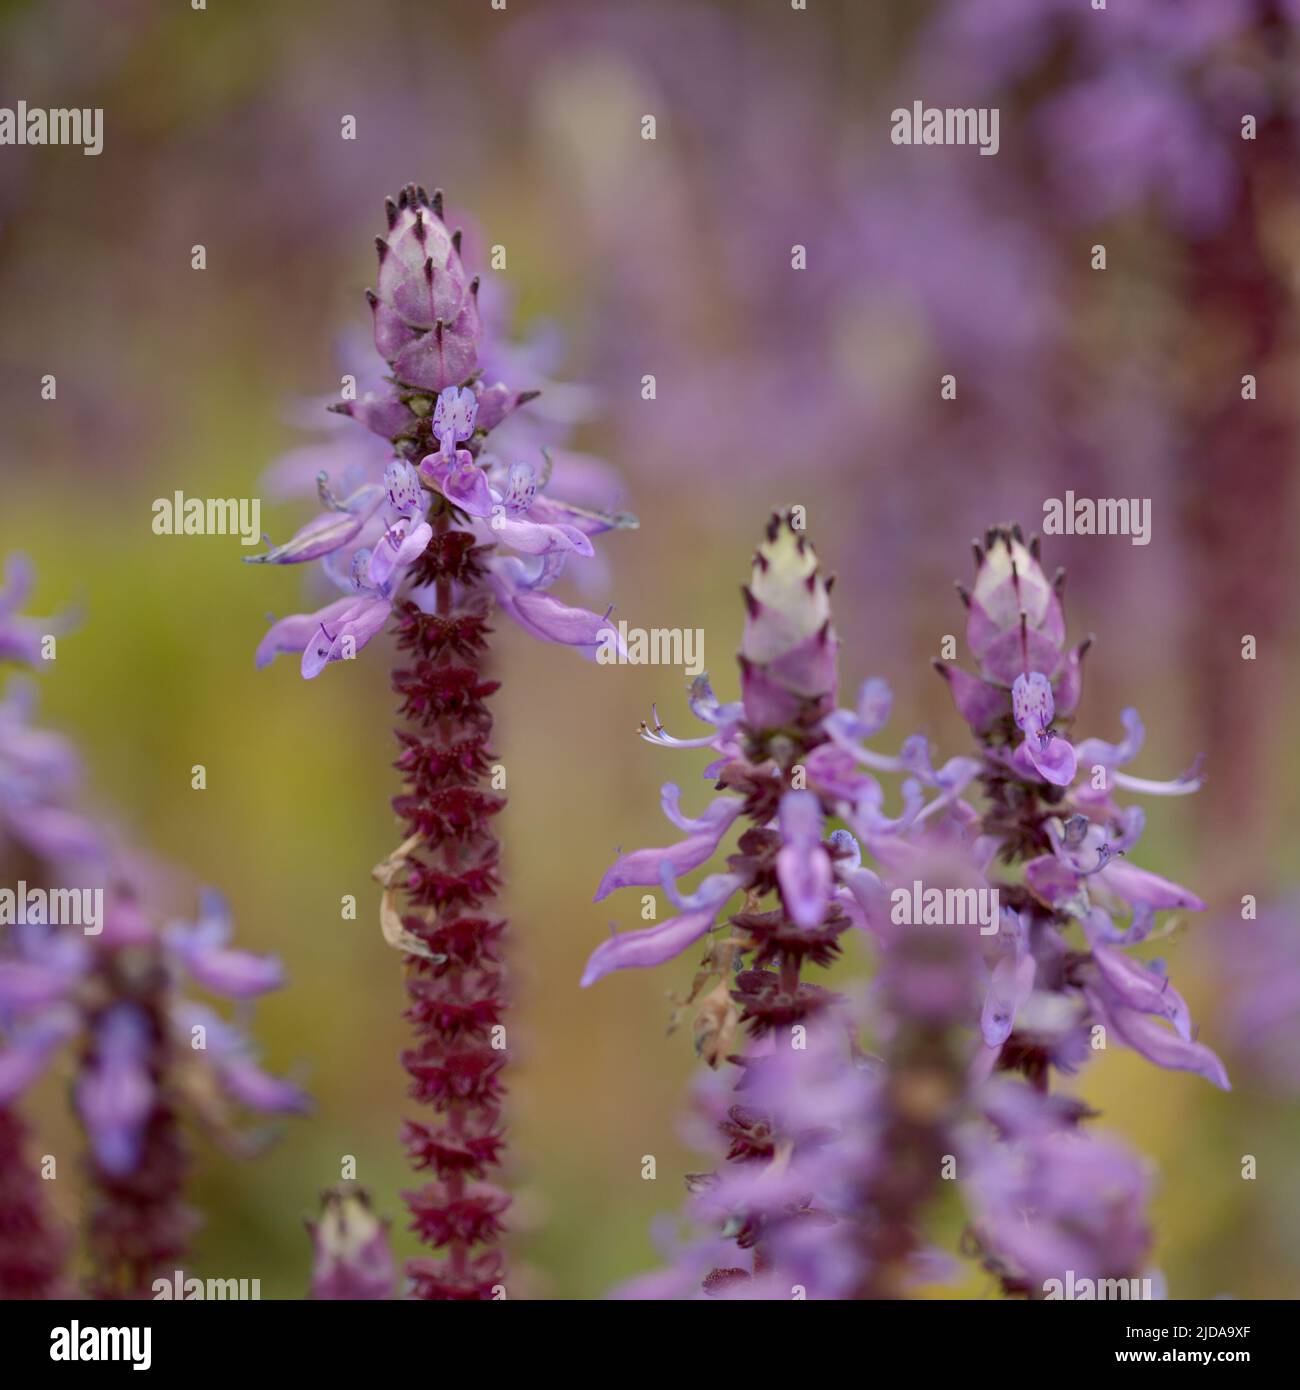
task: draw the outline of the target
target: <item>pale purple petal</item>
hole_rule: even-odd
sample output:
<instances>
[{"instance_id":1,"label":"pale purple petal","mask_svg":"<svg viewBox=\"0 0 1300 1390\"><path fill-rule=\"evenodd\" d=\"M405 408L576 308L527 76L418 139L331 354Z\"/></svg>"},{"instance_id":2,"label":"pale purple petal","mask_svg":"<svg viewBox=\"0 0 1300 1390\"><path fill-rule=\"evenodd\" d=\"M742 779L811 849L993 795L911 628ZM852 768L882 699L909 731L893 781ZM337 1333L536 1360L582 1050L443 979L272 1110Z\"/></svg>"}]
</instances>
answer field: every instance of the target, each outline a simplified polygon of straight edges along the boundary
<instances>
[{"instance_id":1,"label":"pale purple petal","mask_svg":"<svg viewBox=\"0 0 1300 1390\"><path fill-rule=\"evenodd\" d=\"M790 791L781 798L779 820L783 843L776 857L777 876L786 909L797 925L807 930L820 925L826 914L832 886L831 861L822 842L822 813L818 797L810 791Z\"/></svg>"},{"instance_id":2,"label":"pale purple petal","mask_svg":"<svg viewBox=\"0 0 1300 1390\"><path fill-rule=\"evenodd\" d=\"M1009 954L1002 957L993 969L981 1016L981 1029L986 1047L999 1048L1012 1033L1016 1013L1032 991L1035 975L1035 961L1029 953L1019 957Z\"/></svg>"},{"instance_id":3,"label":"pale purple petal","mask_svg":"<svg viewBox=\"0 0 1300 1390\"><path fill-rule=\"evenodd\" d=\"M145 1126L155 1103L155 1087L148 1068L152 1034L148 1017L132 1004L116 1004L103 1016L96 1030L94 1060L76 1085L76 1107L86 1129L99 1167L113 1176L122 1176L134 1170L141 1156Z\"/></svg>"},{"instance_id":4,"label":"pale purple petal","mask_svg":"<svg viewBox=\"0 0 1300 1390\"><path fill-rule=\"evenodd\" d=\"M302 673L304 679L313 679L330 663L343 660L361 650L383 627L391 612L391 602L387 598L370 595L346 601L347 607L328 623L322 621L315 636L303 650Z\"/></svg>"},{"instance_id":5,"label":"pale purple petal","mask_svg":"<svg viewBox=\"0 0 1300 1390\"><path fill-rule=\"evenodd\" d=\"M718 911L716 907L683 914L650 928L616 934L600 944L590 956L580 984L586 988L606 975L620 969L648 967L661 964L678 956L712 928Z\"/></svg>"},{"instance_id":6,"label":"pale purple petal","mask_svg":"<svg viewBox=\"0 0 1300 1390\"><path fill-rule=\"evenodd\" d=\"M600 901L618 888L630 886L653 886L660 884L662 871L666 866L677 878L702 864L712 856L726 832L743 808L743 800L735 797L718 797L692 826L689 837L672 846L642 849L622 856L606 871L593 901Z\"/></svg>"},{"instance_id":7,"label":"pale purple petal","mask_svg":"<svg viewBox=\"0 0 1300 1390\"><path fill-rule=\"evenodd\" d=\"M1133 865L1122 859L1111 859L1097 875L1097 879L1118 896L1131 904L1144 906L1156 910L1178 908L1197 911L1204 910L1205 903L1185 888L1161 876Z\"/></svg>"},{"instance_id":8,"label":"pale purple petal","mask_svg":"<svg viewBox=\"0 0 1300 1390\"><path fill-rule=\"evenodd\" d=\"M609 618L583 609L569 606L549 594L522 590L503 600L503 605L514 619L532 635L546 641L589 649L593 653L606 640L604 634L617 632Z\"/></svg>"},{"instance_id":9,"label":"pale purple petal","mask_svg":"<svg viewBox=\"0 0 1300 1390\"><path fill-rule=\"evenodd\" d=\"M1085 991L1094 1008L1120 1040L1162 1068L1190 1071L1202 1076L1221 1089L1230 1091L1231 1087L1223 1063L1211 1049L1201 1043L1184 1039L1147 1014L1102 1000L1096 991Z\"/></svg>"},{"instance_id":10,"label":"pale purple petal","mask_svg":"<svg viewBox=\"0 0 1300 1390\"><path fill-rule=\"evenodd\" d=\"M322 626L332 626L356 601L354 597L346 597L333 602L314 613L292 615L274 623L261 640L256 651L255 664L260 669L269 664L280 653L303 652L316 636Z\"/></svg>"},{"instance_id":11,"label":"pale purple petal","mask_svg":"<svg viewBox=\"0 0 1300 1390\"><path fill-rule=\"evenodd\" d=\"M467 451L461 450L451 460L437 454L428 455L421 461L420 472L422 477L433 484L441 494L463 511L472 516L484 518L491 516L494 503L486 475Z\"/></svg>"}]
</instances>

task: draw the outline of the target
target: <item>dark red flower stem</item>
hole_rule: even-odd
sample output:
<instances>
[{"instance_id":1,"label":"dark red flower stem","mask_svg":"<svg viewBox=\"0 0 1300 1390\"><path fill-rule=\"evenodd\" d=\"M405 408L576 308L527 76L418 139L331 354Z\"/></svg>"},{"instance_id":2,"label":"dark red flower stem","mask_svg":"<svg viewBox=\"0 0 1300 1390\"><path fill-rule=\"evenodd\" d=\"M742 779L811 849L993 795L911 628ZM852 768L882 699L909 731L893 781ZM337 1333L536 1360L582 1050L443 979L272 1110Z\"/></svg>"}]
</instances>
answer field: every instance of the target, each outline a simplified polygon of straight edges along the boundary
<instances>
[{"instance_id":1,"label":"dark red flower stem","mask_svg":"<svg viewBox=\"0 0 1300 1390\"><path fill-rule=\"evenodd\" d=\"M418 1259L407 1265L415 1296L435 1301L499 1298L505 1274L498 1242L509 1197L489 1177L499 1167L504 1141L500 1122L501 1074L507 1055L500 1030L506 1006L500 950L505 923L490 911L500 887L499 846L491 824L505 804L490 788L492 719L486 701L500 683L484 678L490 604L481 563L486 549L456 525L452 509L435 500L432 539L415 572L416 584L434 587L436 612L426 614L408 600L395 605L395 633L406 663L394 671L392 681L407 726L397 731L405 790L393 802L408 837L420 839L406 866L402 925L427 946L432 956L406 955L407 1016L416 1038L401 1060L411 1079L409 1094L434 1112L428 1121L407 1121L403 1136L412 1165L434 1179L406 1196L415 1232L442 1257Z\"/></svg>"}]
</instances>

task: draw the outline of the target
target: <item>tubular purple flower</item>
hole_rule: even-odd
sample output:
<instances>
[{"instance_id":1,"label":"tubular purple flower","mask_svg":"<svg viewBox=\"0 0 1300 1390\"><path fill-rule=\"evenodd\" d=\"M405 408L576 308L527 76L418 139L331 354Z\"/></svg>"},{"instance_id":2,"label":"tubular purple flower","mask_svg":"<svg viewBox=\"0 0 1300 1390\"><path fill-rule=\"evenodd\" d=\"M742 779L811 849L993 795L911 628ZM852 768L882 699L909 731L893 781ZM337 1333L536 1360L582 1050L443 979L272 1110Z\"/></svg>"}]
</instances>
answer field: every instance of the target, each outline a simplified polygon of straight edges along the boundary
<instances>
[{"instance_id":1,"label":"tubular purple flower","mask_svg":"<svg viewBox=\"0 0 1300 1390\"><path fill-rule=\"evenodd\" d=\"M595 948L588 961L580 982L586 988L614 970L660 965L678 956L713 928L723 903L719 902L695 911L682 914L653 927L636 931L615 934Z\"/></svg>"},{"instance_id":2,"label":"tubular purple flower","mask_svg":"<svg viewBox=\"0 0 1300 1390\"><path fill-rule=\"evenodd\" d=\"M594 899L600 901L618 888L630 886L654 886L660 882L662 865L671 866L674 877L679 877L702 865L715 853L721 840L744 807L740 798L727 796L716 798L699 818L685 818L680 811L680 788L671 782L662 788L661 802L665 815L678 827L688 832L688 838L673 846L661 849L645 849L621 856L603 877Z\"/></svg>"},{"instance_id":3,"label":"tubular purple flower","mask_svg":"<svg viewBox=\"0 0 1300 1390\"><path fill-rule=\"evenodd\" d=\"M611 623L608 614L598 615L588 610L569 605L543 590L553 579L557 571L543 564L532 571L524 562L511 557L502 557L489 571L488 582L500 606L522 629L540 640L574 647L593 660L601 648L617 637L617 631Z\"/></svg>"},{"instance_id":4,"label":"tubular purple flower","mask_svg":"<svg viewBox=\"0 0 1300 1390\"><path fill-rule=\"evenodd\" d=\"M1119 814L1110 796L1112 788L1150 795L1186 795L1198 791L1204 784L1197 765L1180 777L1169 781L1160 781L1134 777L1118 770L1137 756L1144 744L1145 730L1137 710L1128 707L1120 716L1127 735L1119 744L1110 744L1098 739L1083 740L1076 751L1080 763L1086 767L1104 769L1103 787L1094 789L1090 786L1081 787L1074 798L1080 805L1100 814Z\"/></svg>"},{"instance_id":5,"label":"tubular purple flower","mask_svg":"<svg viewBox=\"0 0 1300 1390\"><path fill-rule=\"evenodd\" d=\"M229 998L250 998L283 986L285 977L282 964L275 958L229 948L234 924L224 899L212 890L206 890L201 896L200 920L192 924L175 923L164 931L163 938L172 956L198 984L211 991Z\"/></svg>"},{"instance_id":6,"label":"tubular purple flower","mask_svg":"<svg viewBox=\"0 0 1300 1390\"><path fill-rule=\"evenodd\" d=\"M1111 1030L1121 1041L1156 1065L1169 1070L1184 1070L1200 1075L1220 1089L1230 1091L1231 1085L1222 1061L1209 1047L1169 1031L1146 1012L1129 1007L1120 1002L1114 992L1094 988L1085 990L1085 994L1100 1022Z\"/></svg>"},{"instance_id":7,"label":"tubular purple flower","mask_svg":"<svg viewBox=\"0 0 1300 1390\"><path fill-rule=\"evenodd\" d=\"M75 1090L76 1105L101 1170L117 1178L132 1171L138 1164L143 1150L144 1131L155 1104L155 1087L149 1066L153 1043L148 1015L131 1004L121 1003L109 1007L95 1024L91 1045L91 1061L78 1080Z\"/></svg>"},{"instance_id":8,"label":"tubular purple flower","mask_svg":"<svg viewBox=\"0 0 1300 1390\"><path fill-rule=\"evenodd\" d=\"M33 570L26 556L12 552L5 560L3 583L0 587L0 662L9 661L33 667L42 661L42 649L45 638L50 635L60 635L69 629L68 618L39 619L21 616L18 611L27 599L33 580Z\"/></svg>"},{"instance_id":9,"label":"tubular purple flower","mask_svg":"<svg viewBox=\"0 0 1300 1390\"><path fill-rule=\"evenodd\" d=\"M1047 678L1038 671L1017 676L1012 687L1013 716L1017 726L1025 735L1025 739L1015 753L1022 770L1026 759L1033 770L1045 780L1059 786L1068 786L1073 782L1077 768L1075 751L1068 741L1053 732L1051 727L1055 712L1051 686Z\"/></svg>"},{"instance_id":10,"label":"tubular purple flower","mask_svg":"<svg viewBox=\"0 0 1300 1390\"><path fill-rule=\"evenodd\" d=\"M72 744L57 734L30 727L35 691L32 682L15 677L6 687L4 700L0 702L0 833L24 846L42 860L61 866L95 859L103 850L103 837L99 828L69 805L79 789L82 765Z\"/></svg>"},{"instance_id":11,"label":"tubular purple flower","mask_svg":"<svg viewBox=\"0 0 1300 1390\"><path fill-rule=\"evenodd\" d=\"M825 916L831 895L833 883L831 860L822 843L823 819L819 798L812 791L790 791L782 796L778 812L782 843L776 857L776 873L785 907L797 925L806 929L816 928Z\"/></svg>"},{"instance_id":12,"label":"tubular purple flower","mask_svg":"<svg viewBox=\"0 0 1300 1390\"><path fill-rule=\"evenodd\" d=\"M434 436L439 442L441 455L449 461L456 452L456 444L470 439L473 434L479 406L478 400L472 390L454 387L440 392L434 411L432 428Z\"/></svg>"},{"instance_id":13,"label":"tubular purple flower","mask_svg":"<svg viewBox=\"0 0 1300 1390\"><path fill-rule=\"evenodd\" d=\"M89 942L85 937L58 931L30 922L11 927L6 945L10 954L0 960L0 1023L63 1003L88 969Z\"/></svg>"},{"instance_id":14,"label":"tubular purple flower","mask_svg":"<svg viewBox=\"0 0 1300 1390\"><path fill-rule=\"evenodd\" d=\"M341 502L329 496L326 475L322 473L319 477L320 492L330 509L301 528L291 540L262 554L245 557L245 563L303 563L322 558L342 548L357 537L384 501L384 488L375 484L366 484Z\"/></svg>"},{"instance_id":15,"label":"tubular purple flower","mask_svg":"<svg viewBox=\"0 0 1300 1390\"><path fill-rule=\"evenodd\" d=\"M205 1057L221 1090L233 1100L255 1112L269 1114L303 1114L311 1108L310 1099L300 1087L287 1080L269 1075L256 1064L253 1045L245 1035L207 1006L186 1000L177 1000L172 1007L171 1020L178 1034L185 1039L203 1036Z\"/></svg>"},{"instance_id":16,"label":"tubular purple flower","mask_svg":"<svg viewBox=\"0 0 1300 1390\"><path fill-rule=\"evenodd\" d=\"M493 514L493 497L485 474L468 451L460 450L448 457L441 454L431 455L422 460L420 468L421 476L430 482L448 501L471 517L486 518Z\"/></svg>"},{"instance_id":17,"label":"tubular purple flower","mask_svg":"<svg viewBox=\"0 0 1300 1390\"><path fill-rule=\"evenodd\" d=\"M302 649L301 671L304 679L312 679L333 662L350 659L383 629L391 614L392 606L390 599L378 594L369 594L340 605L332 605L315 616L319 619L318 627Z\"/></svg>"}]
</instances>

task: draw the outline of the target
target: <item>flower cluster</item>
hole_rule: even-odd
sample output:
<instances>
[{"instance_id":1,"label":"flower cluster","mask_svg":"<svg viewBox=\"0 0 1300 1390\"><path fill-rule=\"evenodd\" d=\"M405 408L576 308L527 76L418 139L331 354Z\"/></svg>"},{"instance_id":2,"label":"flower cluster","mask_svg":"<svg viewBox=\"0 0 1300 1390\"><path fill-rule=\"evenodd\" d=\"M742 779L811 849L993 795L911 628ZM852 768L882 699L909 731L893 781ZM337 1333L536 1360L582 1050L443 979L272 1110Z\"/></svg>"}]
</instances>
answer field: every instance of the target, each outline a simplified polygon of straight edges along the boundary
<instances>
[{"instance_id":1,"label":"flower cluster","mask_svg":"<svg viewBox=\"0 0 1300 1390\"><path fill-rule=\"evenodd\" d=\"M359 398L338 403L335 410L385 442L348 456L347 488L337 495L322 471L317 484L324 511L284 544L254 558L275 565L320 560L328 578L345 594L316 612L275 622L258 647L259 666L285 651L300 652L304 678L349 658L390 623L400 658L391 680L405 724L397 733L404 790L392 802L405 830L402 842L377 869L384 937L406 957L408 1010L416 1041L402 1056L412 1098L432 1109L431 1121L408 1121L402 1135L413 1167L431 1176L426 1185L405 1194L415 1232L443 1258L415 1260L407 1267L412 1292L424 1299L491 1299L503 1288L504 1265L497 1247L509 1198L493 1177L503 1158L502 1070L506 1060L504 923L492 908L502 883L493 821L505 804L492 782L491 713L487 701L499 684L485 674L492 611L503 611L530 634L592 654L613 629L606 616L567 604L549 591L571 562L594 560L593 536L636 523L630 516L589 504L592 492L608 491L591 466L555 461L545 448L533 461L504 452L526 436L507 428L493 438L538 392L487 382L478 280L468 278L461 257L461 234L446 227L441 196L410 185L387 204L387 235L380 238L378 287L370 294L376 349L388 367ZM550 487L565 472L583 500L561 500Z\"/></svg>"},{"instance_id":2,"label":"flower cluster","mask_svg":"<svg viewBox=\"0 0 1300 1390\"><path fill-rule=\"evenodd\" d=\"M68 1048L75 1058L72 1104L87 1135L94 1192L88 1233L94 1294L105 1297L145 1295L155 1272L184 1256L196 1219L182 1201L189 1161L178 1124L185 1112L226 1141L232 1141L231 1106L268 1114L300 1113L308 1102L298 1086L263 1072L244 1033L208 1005L187 997L186 985L241 1002L281 986L284 976L278 961L233 948L230 916L216 894L204 894L198 922L164 924L150 904L150 885L104 830L76 807L80 765L71 744L31 725L31 687L21 684L0 706L0 864L22 882L23 905L0 931L0 1121L8 1148L16 1152L22 1140L15 1105ZM57 1268L31 1230L39 1203L13 1228L30 1230L20 1278L0 1253L0 1283L35 1293L52 1291ZM50 904L86 898L103 904L102 917L79 927L60 921ZM34 625L9 618L10 630L29 634L22 652L40 649ZM0 1192L0 1228L11 1229L6 1196ZM45 1270L43 1284L35 1278L33 1260Z\"/></svg>"},{"instance_id":3,"label":"flower cluster","mask_svg":"<svg viewBox=\"0 0 1300 1390\"><path fill-rule=\"evenodd\" d=\"M340 495L323 469L316 480L322 511L287 541L249 560L279 565L320 561L328 582L343 595L310 614L293 615L274 623L257 646L256 663L263 667L281 653L301 653L302 675L311 680L332 662L351 658L380 632L403 602L430 613L437 606L436 575L418 562L431 545L430 512L455 517L458 529L478 546L484 586L503 611L534 636L594 653L607 626L606 617L565 603L550 592L570 561L593 558L592 537L611 529L635 526L632 516L588 503L611 494L611 483L600 471L555 461L547 451L533 461L498 455L487 437L538 394L482 379L478 279L469 280L460 257L461 238L443 221L441 196L410 185L387 204L388 235L379 239L379 279L370 297L376 349L390 369L357 399L338 402L336 410L384 441L343 452L348 486ZM564 500L549 489L567 479L578 499Z\"/></svg>"},{"instance_id":4,"label":"flower cluster","mask_svg":"<svg viewBox=\"0 0 1300 1390\"><path fill-rule=\"evenodd\" d=\"M818 1009L822 991L796 981L803 961L825 966L838 954L837 937L878 906L879 878L861 864L861 844L876 847L919 819L924 781L951 796L976 771L969 759L934 770L923 741L910 740L895 758L863 746L888 721L890 700L882 681L865 682L855 710L836 709L838 638L831 620L829 590L811 545L788 517L773 517L745 592L747 616L740 654L742 699L720 705L706 674L694 680L689 707L713 732L693 739L674 739L657 720L641 729L643 739L662 747L709 747L720 755L706 770L720 794L698 817L684 814L676 784L663 787L663 812L687 837L668 846L622 855L603 877L595 900L625 886L661 887L680 914L655 927L615 935L594 950L582 979L585 986L622 967L657 965L681 953L710 931L727 901L737 892L746 894L742 928L756 944L743 1017L760 1031L803 1020ZM677 881L712 858L734 823L749 821L725 873L710 875L690 894L682 894ZM881 783L870 770L908 773L899 816L887 815ZM827 817L839 817L848 828L825 840ZM775 894L777 909L760 914L757 905Z\"/></svg>"},{"instance_id":5,"label":"flower cluster","mask_svg":"<svg viewBox=\"0 0 1300 1390\"><path fill-rule=\"evenodd\" d=\"M1072 1073L1103 1037L1113 1037L1163 1067L1194 1071L1227 1090L1227 1076L1218 1057L1196 1038L1186 1004L1157 964L1139 963L1128 950L1152 937L1158 911L1205 907L1191 891L1129 861L1144 827L1143 810L1116 801L1117 792L1183 796L1202 785L1195 768L1169 783L1139 778L1122 771L1142 749L1143 727L1135 709L1122 712L1126 738L1114 745L1092 737L1073 745L1056 724L1072 720L1081 695L1084 644L1068 649L1062 608L1063 574L1048 582L1036 549L1014 528L992 530L976 550L977 573L972 591L960 590L967 609L967 643L980 665L979 676L937 663L980 747L979 783L988 805L978 824L980 854L1022 868L1022 883L1002 886L1003 901L1016 908L1014 924L1000 935L984 1022L984 1049L976 1065L983 1074L1011 1069L1045 1086L1049 1067ZM1077 924L1088 949L1072 950L1063 933Z\"/></svg>"},{"instance_id":6,"label":"flower cluster","mask_svg":"<svg viewBox=\"0 0 1300 1390\"><path fill-rule=\"evenodd\" d=\"M944 1177L960 1176L973 1218L966 1245L1009 1294L1037 1296L1068 1268L1087 1278L1136 1278L1149 1247L1146 1169L1120 1145L1083 1135L1088 1108L1051 1092L1052 1069L1070 1074L1111 1038L1165 1067L1192 1070L1227 1088L1222 1062L1195 1038L1186 1005L1158 965L1142 964L1128 949L1152 937L1158 911L1203 906L1189 891L1127 861L1143 827L1140 812L1115 802L1117 791L1178 794L1200 786L1195 773L1161 784L1122 771L1139 750L1142 726L1129 710L1121 745L1066 736L1081 694L1084 645L1067 648L1060 593L1016 528L993 530L979 547L966 634L979 674L939 664L978 746L937 766L925 739L910 736L894 756L864 746L887 720L891 699L882 681L866 681L853 710L835 708L837 645L827 591L810 546L788 518L774 518L755 560L740 658L741 701L721 705L704 676L691 687L691 708L713 731L693 741L671 738L656 719L641 735L659 746L708 746L719 755L706 771L721 794L696 818L683 814L678 787L664 787L663 810L687 838L620 857L601 881L598 899L619 886L660 887L679 913L660 925L614 936L594 950L583 980L671 959L710 933L736 893L744 899L709 945L689 998L700 1003L696 1045L712 1067L725 1059L738 1067L730 1105L710 1091L716 1125L729 1144L724 1172L693 1179L692 1217L708 1234L674 1250L668 1272L624 1290L633 1296L791 1297L901 1297L930 1264L920 1236L925 1211ZM803 965L829 966L849 925L862 929L880 964L868 1002L859 1008L801 976ZM709 862L736 823L747 822L725 868L684 891L678 880ZM879 772L901 774L901 806L888 815ZM745 1265L725 1257L724 1235L749 1252Z\"/></svg>"}]
</instances>

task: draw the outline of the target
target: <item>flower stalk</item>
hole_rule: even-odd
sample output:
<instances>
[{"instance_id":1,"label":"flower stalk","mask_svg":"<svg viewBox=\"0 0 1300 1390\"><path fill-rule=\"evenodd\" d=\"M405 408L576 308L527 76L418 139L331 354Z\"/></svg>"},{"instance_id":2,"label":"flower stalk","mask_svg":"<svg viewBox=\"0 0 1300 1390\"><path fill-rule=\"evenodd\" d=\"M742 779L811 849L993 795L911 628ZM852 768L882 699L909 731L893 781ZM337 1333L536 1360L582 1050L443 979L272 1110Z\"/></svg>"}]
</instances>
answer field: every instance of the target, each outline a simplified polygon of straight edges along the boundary
<instances>
[{"instance_id":1,"label":"flower stalk","mask_svg":"<svg viewBox=\"0 0 1300 1390\"><path fill-rule=\"evenodd\" d=\"M490 790L492 717L486 701L499 684L483 675L489 631L481 552L472 535L456 526L448 503L435 502L431 541L417 563L419 580L437 596L432 614L409 602L398 605L394 625L398 648L409 660L392 673L406 727L397 733L402 750L397 761L406 789L393 801L411 844L402 886L404 932L425 949L406 954L407 1015L417 1039L401 1060L412 1081L408 1093L435 1113L429 1122L407 1121L403 1137L413 1168L431 1173L432 1181L405 1195L417 1234L445 1257L412 1261L408 1270L417 1297L438 1300L491 1299L505 1275L497 1244L509 1198L491 1178L500 1165L504 1139L500 1118L506 1001L501 952L505 923L491 911L500 886L499 845L491 825L505 801Z\"/></svg>"}]
</instances>

